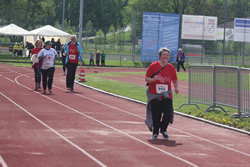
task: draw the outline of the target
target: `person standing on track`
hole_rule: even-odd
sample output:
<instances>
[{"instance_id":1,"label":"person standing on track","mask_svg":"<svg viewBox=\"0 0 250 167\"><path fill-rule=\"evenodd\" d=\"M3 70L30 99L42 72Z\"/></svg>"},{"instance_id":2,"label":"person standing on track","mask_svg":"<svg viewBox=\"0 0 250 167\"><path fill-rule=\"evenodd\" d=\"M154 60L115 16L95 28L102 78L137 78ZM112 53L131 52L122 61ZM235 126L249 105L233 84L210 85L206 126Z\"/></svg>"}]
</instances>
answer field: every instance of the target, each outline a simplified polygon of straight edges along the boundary
<instances>
[{"instance_id":1,"label":"person standing on track","mask_svg":"<svg viewBox=\"0 0 250 167\"><path fill-rule=\"evenodd\" d=\"M35 77L35 90L37 90L41 88L40 84L41 82L41 60L40 62L38 58L38 54L43 48L43 44L42 40L36 40L35 44L35 48L32 49L31 54L31 59L33 63L32 68L34 69Z\"/></svg>"},{"instance_id":2,"label":"person standing on track","mask_svg":"<svg viewBox=\"0 0 250 167\"><path fill-rule=\"evenodd\" d=\"M81 55L83 52L83 50L80 43L76 42L76 35L72 35L71 37L71 41L68 42L65 47L65 54L66 58L65 63L67 68L66 85L68 89L72 92L73 92L74 83L76 70L77 68L78 62L80 61L84 62Z\"/></svg>"},{"instance_id":3,"label":"person standing on track","mask_svg":"<svg viewBox=\"0 0 250 167\"><path fill-rule=\"evenodd\" d=\"M176 95L179 93L177 76L176 71L174 66L168 63L170 56L170 50L166 48L161 48L159 51L159 61L152 63L147 70L146 75L145 82L149 83L147 91L146 91L148 99L147 104L147 118L145 122L150 130L153 131L152 139L157 139L160 129L160 132L166 140L168 138L167 129L168 125L173 122L173 108L172 99L171 80L174 84L175 90Z\"/></svg>"},{"instance_id":4,"label":"person standing on track","mask_svg":"<svg viewBox=\"0 0 250 167\"><path fill-rule=\"evenodd\" d=\"M51 48L52 46L52 42L50 41L46 41L45 44L45 48L41 50L38 54L38 59L41 60L42 60L42 67L41 67L43 82L43 93L46 94L46 89L48 85L48 90L51 94L52 92L52 88L53 78L55 70L55 68L54 66L56 62L56 59L57 53L55 49Z\"/></svg>"},{"instance_id":5,"label":"person standing on track","mask_svg":"<svg viewBox=\"0 0 250 167\"><path fill-rule=\"evenodd\" d=\"M181 48L178 49L178 54L176 60L177 64L178 62L177 67L177 72L179 72L180 66L182 67L185 72L186 70L184 66L185 58L185 57L184 53L183 53Z\"/></svg>"}]
</instances>

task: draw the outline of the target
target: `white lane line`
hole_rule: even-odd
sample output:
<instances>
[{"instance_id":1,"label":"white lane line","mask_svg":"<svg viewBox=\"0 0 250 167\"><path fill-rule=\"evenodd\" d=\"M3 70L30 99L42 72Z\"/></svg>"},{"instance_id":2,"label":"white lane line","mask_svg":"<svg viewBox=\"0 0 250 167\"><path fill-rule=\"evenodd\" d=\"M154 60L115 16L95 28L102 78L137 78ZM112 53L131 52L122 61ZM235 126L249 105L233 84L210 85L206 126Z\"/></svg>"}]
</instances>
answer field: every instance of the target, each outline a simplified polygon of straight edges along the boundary
<instances>
[{"instance_id":1,"label":"white lane line","mask_svg":"<svg viewBox=\"0 0 250 167\"><path fill-rule=\"evenodd\" d=\"M7 77L3 77L6 79L14 83L16 81L14 81Z\"/></svg>"},{"instance_id":2,"label":"white lane line","mask_svg":"<svg viewBox=\"0 0 250 167\"><path fill-rule=\"evenodd\" d=\"M139 80L142 80L146 82L145 79L134 77L129 77L131 78Z\"/></svg>"},{"instance_id":3,"label":"white lane line","mask_svg":"<svg viewBox=\"0 0 250 167\"><path fill-rule=\"evenodd\" d=\"M53 132L65 141L74 147L81 152L87 156L91 159L98 164L103 167L106 167L106 165L101 162L94 157L83 149L66 138L54 129L49 126L45 123L36 117L25 109L16 103L8 97L1 92L0 93L1 95L11 102L22 110L27 114L40 123Z\"/></svg>"},{"instance_id":4,"label":"white lane line","mask_svg":"<svg viewBox=\"0 0 250 167\"><path fill-rule=\"evenodd\" d=\"M139 139L124 132L100 121L79 111L64 104L40 93L36 92L35 93L39 94L44 97L60 105L73 111L90 119L101 124L102 125L114 130L131 138L145 145L161 152L172 157L181 161L194 167L198 167L198 166L186 160L172 154L168 152L154 146ZM17 84L18 84L23 87L27 89L31 90L33 90L19 83L17 80L19 77L18 75L15 80ZM66 91L65 88L64 90ZM114 108L116 108L115 106Z\"/></svg>"},{"instance_id":5,"label":"white lane line","mask_svg":"<svg viewBox=\"0 0 250 167\"><path fill-rule=\"evenodd\" d=\"M206 139L203 138L192 134L187 132L182 131L172 127L168 127L170 128L178 131L188 135L204 141L208 142L212 144L214 144L221 147L238 153L248 156L250 156L250 154L239 151L235 149L233 149L229 147L225 146L221 144L219 144L210 140ZM90 98L84 96L79 94L74 94L74 95L82 97L91 101L94 101L95 102L103 105L120 111L137 117L140 118L144 119L145 121L145 117L142 117L133 113L131 113L128 111L123 110L113 106L106 104ZM88 87L94 90L104 92L105 94L105 91L97 89L98 88L94 88L89 86L84 86L87 87ZM65 90L63 89L58 87L56 88L60 89ZM108 92L106 92L106 94L111 94Z\"/></svg>"},{"instance_id":6,"label":"white lane line","mask_svg":"<svg viewBox=\"0 0 250 167\"><path fill-rule=\"evenodd\" d=\"M129 77L131 78L139 80L141 80L145 81L145 79L134 77ZM179 82L179 87L188 88L188 86L184 86L180 85L180 84ZM146 82L145 83L146 85Z\"/></svg>"},{"instance_id":7,"label":"white lane line","mask_svg":"<svg viewBox=\"0 0 250 167\"><path fill-rule=\"evenodd\" d=\"M0 163L2 166L3 167L9 167L7 165L1 156L0 154Z\"/></svg>"},{"instance_id":8,"label":"white lane line","mask_svg":"<svg viewBox=\"0 0 250 167\"><path fill-rule=\"evenodd\" d=\"M171 129L175 129L177 131L184 133L188 135L199 139L210 143L224 148L238 153L248 156L250 156L250 154L239 151L229 147L225 146L209 140L207 139L202 138L198 136L193 135L187 132L185 132L181 130L174 128Z\"/></svg>"}]
</instances>

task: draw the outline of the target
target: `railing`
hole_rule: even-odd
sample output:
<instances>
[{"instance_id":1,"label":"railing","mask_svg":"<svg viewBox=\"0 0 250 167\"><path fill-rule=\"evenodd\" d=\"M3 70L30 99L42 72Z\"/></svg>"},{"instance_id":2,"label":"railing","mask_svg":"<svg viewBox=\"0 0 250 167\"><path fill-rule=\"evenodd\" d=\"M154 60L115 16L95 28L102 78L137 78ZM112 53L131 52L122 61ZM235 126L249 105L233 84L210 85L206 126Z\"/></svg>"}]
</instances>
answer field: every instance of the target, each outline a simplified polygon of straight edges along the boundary
<instances>
[{"instance_id":1,"label":"railing","mask_svg":"<svg viewBox=\"0 0 250 167\"><path fill-rule=\"evenodd\" d=\"M213 111L219 111L214 108L219 108L226 112L226 110L222 107L220 105L226 106L238 109L238 113L231 116L232 117L250 117L250 80L249 82L250 69L246 68L242 68L231 66L225 66L215 65L217 66L209 65L191 65L189 69L189 92L188 103L182 104L179 108L185 105L195 105L199 108L196 103L211 105L204 112Z\"/></svg>"}]
</instances>

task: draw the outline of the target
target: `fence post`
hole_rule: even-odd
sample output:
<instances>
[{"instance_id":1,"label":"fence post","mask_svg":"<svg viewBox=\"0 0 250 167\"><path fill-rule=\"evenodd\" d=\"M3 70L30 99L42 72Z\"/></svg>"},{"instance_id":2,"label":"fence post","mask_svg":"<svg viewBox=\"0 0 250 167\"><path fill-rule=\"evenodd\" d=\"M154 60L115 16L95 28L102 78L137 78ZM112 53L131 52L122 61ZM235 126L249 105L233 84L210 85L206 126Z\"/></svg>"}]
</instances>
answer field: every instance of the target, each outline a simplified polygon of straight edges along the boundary
<instances>
[{"instance_id":1,"label":"fence post","mask_svg":"<svg viewBox=\"0 0 250 167\"><path fill-rule=\"evenodd\" d=\"M121 60L122 62L121 58L121 54L120 57L120 68L121 66Z\"/></svg>"},{"instance_id":2,"label":"fence post","mask_svg":"<svg viewBox=\"0 0 250 167\"><path fill-rule=\"evenodd\" d=\"M241 72L239 71L241 71L238 67L238 72L237 70L238 74L238 110L239 118L241 118Z\"/></svg>"}]
</instances>

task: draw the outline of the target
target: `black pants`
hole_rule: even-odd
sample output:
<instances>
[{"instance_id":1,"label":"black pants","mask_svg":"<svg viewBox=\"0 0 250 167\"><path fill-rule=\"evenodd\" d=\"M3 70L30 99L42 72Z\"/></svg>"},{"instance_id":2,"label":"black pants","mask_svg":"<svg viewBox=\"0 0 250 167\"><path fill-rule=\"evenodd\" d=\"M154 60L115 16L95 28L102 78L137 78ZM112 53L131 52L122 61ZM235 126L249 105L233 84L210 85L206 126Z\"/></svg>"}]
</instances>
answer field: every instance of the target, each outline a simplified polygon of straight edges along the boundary
<instances>
[{"instance_id":1,"label":"black pants","mask_svg":"<svg viewBox=\"0 0 250 167\"><path fill-rule=\"evenodd\" d=\"M101 65L104 66L105 66L105 60L101 60Z\"/></svg>"},{"instance_id":2,"label":"black pants","mask_svg":"<svg viewBox=\"0 0 250 167\"><path fill-rule=\"evenodd\" d=\"M66 56L62 56L63 71L65 72L66 68L65 62Z\"/></svg>"},{"instance_id":3,"label":"black pants","mask_svg":"<svg viewBox=\"0 0 250 167\"><path fill-rule=\"evenodd\" d=\"M99 61L101 60L97 59L96 62L97 66L99 66Z\"/></svg>"},{"instance_id":4,"label":"black pants","mask_svg":"<svg viewBox=\"0 0 250 167\"><path fill-rule=\"evenodd\" d=\"M23 56L23 52L22 54L23 50L18 50L18 56L22 57Z\"/></svg>"},{"instance_id":5,"label":"black pants","mask_svg":"<svg viewBox=\"0 0 250 167\"><path fill-rule=\"evenodd\" d=\"M42 72L43 85L43 89L46 90L48 84L48 89L52 89L53 78L55 70L55 68L53 67L50 68L45 70L43 69L41 70Z\"/></svg>"},{"instance_id":6,"label":"black pants","mask_svg":"<svg viewBox=\"0 0 250 167\"><path fill-rule=\"evenodd\" d=\"M35 77L35 81L36 85L38 85L39 86L41 82L41 70L39 67L38 69L34 69Z\"/></svg>"},{"instance_id":7,"label":"black pants","mask_svg":"<svg viewBox=\"0 0 250 167\"><path fill-rule=\"evenodd\" d=\"M178 61L177 68L177 72L179 72L180 67L180 65L185 72L186 70L184 66L184 62L182 61Z\"/></svg>"},{"instance_id":8,"label":"black pants","mask_svg":"<svg viewBox=\"0 0 250 167\"><path fill-rule=\"evenodd\" d=\"M67 68L66 84L67 88L70 88L72 91L74 86L75 75L78 63L73 63L67 62L66 66Z\"/></svg>"},{"instance_id":9,"label":"black pants","mask_svg":"<svg viewBox=\"0 0 250 167\"><path fill-rule=\"evenodd\" d=\"M89 63L90 67L92 64L94 67L94 60L92 59L90 59L90 65Z\"/></svg>"},{"instance_id":10,"label":"black pants","mask_svg":"<svg viewBox=\"0 0 250 167\"><path fill-rule=\"evenodd\" d=\"M153 134L159 134L159 130L162 132L166 132L166 131L171 119L171 115L173 108L172 104L172 100L169 98L165 99L159 100L152 100L151 103L151 107L153 122Z\"/></svg>"}]
</instances>

